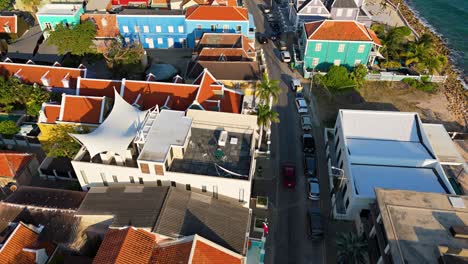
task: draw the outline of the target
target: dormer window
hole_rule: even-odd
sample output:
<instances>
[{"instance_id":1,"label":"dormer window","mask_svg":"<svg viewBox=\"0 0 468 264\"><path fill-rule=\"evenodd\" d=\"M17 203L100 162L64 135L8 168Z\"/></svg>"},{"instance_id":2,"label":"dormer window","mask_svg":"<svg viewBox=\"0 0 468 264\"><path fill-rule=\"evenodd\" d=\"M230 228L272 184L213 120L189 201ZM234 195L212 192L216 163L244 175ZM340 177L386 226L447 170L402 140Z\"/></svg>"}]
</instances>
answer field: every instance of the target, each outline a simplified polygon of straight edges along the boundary
<instances>
[{"instance_id":1,"label":"dormer window","mask_svg":"<svg viewBox=\"0 0 468 264\"><path fill-rule=\"evenodd\" d=\"M102 26L105 27L107 26L107 19L106 18L102 18L101 21Z\"/></svg>"},{"instance_id":2,"label":"dormer window","mask_svg":"<svg viewBox=\"0 0 468 264\"><path fill-rule=\"evenodd\" d=\"M9 23L3 25L4 32L5 31L7 33L11 33L11 30L9 25L7 24Z\"/></svg>"},{"instance_id":3,"label":"dormer window","mask_svg":"<svg viewBox=\"0 0 468 264\"><path fill-rule=\"evenodd\" d=\"M22 78L20 74L20 73L22 70L23 69L19 69L19 70L15 72L13 76L19 80L22 80Z\"/></svg>"},{"instance_id":4,"label":"dormer window","mask_svg":"<svg viewBox=\"0 0 468 264\"><path fill-rule=\"evenodd\" d=\"M69 88L69 73L67 73L67 74L62 80L62 84L64 88Z\"/></svg>"},{"instance_id":5,"label":"dormer window","mask_svg":"<svg viewBox=\"0 0 468 264\"><path fill-rule=\"evenodd\" d=\"M47 72L41 77L41 81L44 86L49 87L50 85L50 80L51 79L47 78L47 76L49 73L49 71Z\"/></svg>"}]
</instances>

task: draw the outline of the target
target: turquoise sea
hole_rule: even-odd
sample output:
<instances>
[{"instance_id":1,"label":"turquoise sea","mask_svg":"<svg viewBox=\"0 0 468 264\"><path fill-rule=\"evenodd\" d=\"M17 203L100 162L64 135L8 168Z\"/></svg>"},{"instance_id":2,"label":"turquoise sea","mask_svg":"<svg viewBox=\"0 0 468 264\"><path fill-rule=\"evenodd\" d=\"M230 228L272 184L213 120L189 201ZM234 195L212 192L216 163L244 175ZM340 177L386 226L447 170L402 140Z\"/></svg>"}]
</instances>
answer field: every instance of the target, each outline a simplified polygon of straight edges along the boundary
<instances>
[{"instance_id":1,"label":"turquoise sea","mask_svg":"<svg viewBox=\"0 0 468 264\"><path fill-rule=\"evenodd\" d=\"M431 27L435 32L443 37L451 51L451 56L457 68L464 72L463 76L468 76L468 0L407 0L407 2L427 26Z\"/></svg>"}]
</instances>

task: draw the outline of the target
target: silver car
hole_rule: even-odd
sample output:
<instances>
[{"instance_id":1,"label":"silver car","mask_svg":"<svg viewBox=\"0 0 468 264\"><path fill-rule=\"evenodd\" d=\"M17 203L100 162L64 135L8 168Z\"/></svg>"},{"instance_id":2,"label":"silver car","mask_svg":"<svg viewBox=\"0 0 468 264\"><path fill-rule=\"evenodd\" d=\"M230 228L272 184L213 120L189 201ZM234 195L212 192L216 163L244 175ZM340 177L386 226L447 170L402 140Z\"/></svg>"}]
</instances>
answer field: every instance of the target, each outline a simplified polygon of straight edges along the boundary
<instances>
[{"instance_id":1,"label":"silver car","mask_svg":"<svg viewBox=\"0 0 468 264\"><path fill-rule=\"evenodd\" d=\"M295 99L296 103L297 110L299 114L308 114L308 110L307 103L303 98L297 98Z\"/></svg>"},{"instance_id":2,"label":"silver car","mask_svg":"<svg viewBox=\"0 0 468 264\"><path fill-rule=\"evenodd\" d=\"M319 184L317 179L315 178L308 178L307 180L309 189L308 194L308 199L313 200L319 200L320 198Z\"/></svg>"},{"instance_id":3,"label":"silver car","mask_svg":"<svg viewBox=\"0 0 468 264\"><path fill-rule=\"evenodd\" d=\"M305 131L310 131L312 128L312 121L310 116L306 115L302 115L301 117L301 121L302 129Z\"/></svg>"}]
</instances>

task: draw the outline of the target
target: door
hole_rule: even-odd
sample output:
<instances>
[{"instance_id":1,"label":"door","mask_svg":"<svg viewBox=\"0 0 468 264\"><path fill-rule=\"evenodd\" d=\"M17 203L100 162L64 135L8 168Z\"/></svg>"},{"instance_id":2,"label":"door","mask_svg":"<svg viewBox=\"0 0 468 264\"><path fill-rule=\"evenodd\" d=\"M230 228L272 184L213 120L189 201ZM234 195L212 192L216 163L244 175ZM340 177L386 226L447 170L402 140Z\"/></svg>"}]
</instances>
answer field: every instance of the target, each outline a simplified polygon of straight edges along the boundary
<instances>
[{"instance_id":1,"label":"door","mask_svg":"<svg viewBox=\"0 0 468 264\"><path fill-rule=\"evenodd\" d=\"M172 38L168 38L168 48L173 48L174 46L174 39Z\"/></svg>"},{"instance_id":2,"label":"door","mask_svg":"<svg viewBox=\"0 0 468 264\"><path fill-rule=\"evenodd\" d=\"M148 45L148 48L152 49L153 47L154 49L154 42L152 38L146 38L145 41Z\"/></svg>"}]
</instances>

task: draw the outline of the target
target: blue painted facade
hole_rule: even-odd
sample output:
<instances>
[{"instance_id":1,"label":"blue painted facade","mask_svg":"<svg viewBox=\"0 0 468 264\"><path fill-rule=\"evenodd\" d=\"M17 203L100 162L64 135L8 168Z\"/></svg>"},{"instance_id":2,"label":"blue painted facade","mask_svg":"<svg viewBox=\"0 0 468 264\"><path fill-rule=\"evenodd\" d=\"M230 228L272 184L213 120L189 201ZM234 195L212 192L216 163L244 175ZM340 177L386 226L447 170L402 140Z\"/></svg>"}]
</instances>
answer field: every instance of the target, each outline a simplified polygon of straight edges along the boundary
<instances>
[{"instance_id":1,"label":"blue painted facade","mask_svg":"<svg viewBox=\"0 0 468 264\"><path fill-rule=\"evenodd\" d=\"M132 43L136 41L139 41L145 49L156 48L179 48L186 47L187 30L185 24L185 15L117 15L117 22L120 33L124 39L125 43Z\"/></svg>"},{"instance_id":2,"label":"blue painted facade","mask_svg":"<svg viewBox=\"0 0 468 264\"><path fill-rule=\"evenodd\" d=\"M196 20L186 19L184 15L160 15L156 14L146 15L142 15L118 14L116 17L119 30L121 35L124 39L124 43L132 43L138 40L145 49L154 48L194 48L196 45L196 39L200 38L204 32L217 33L241 33L251 39L255 39L255 30L253 18L249 13L249 20L241 21L228 21Z\"/></svg>"}]
</instances>

